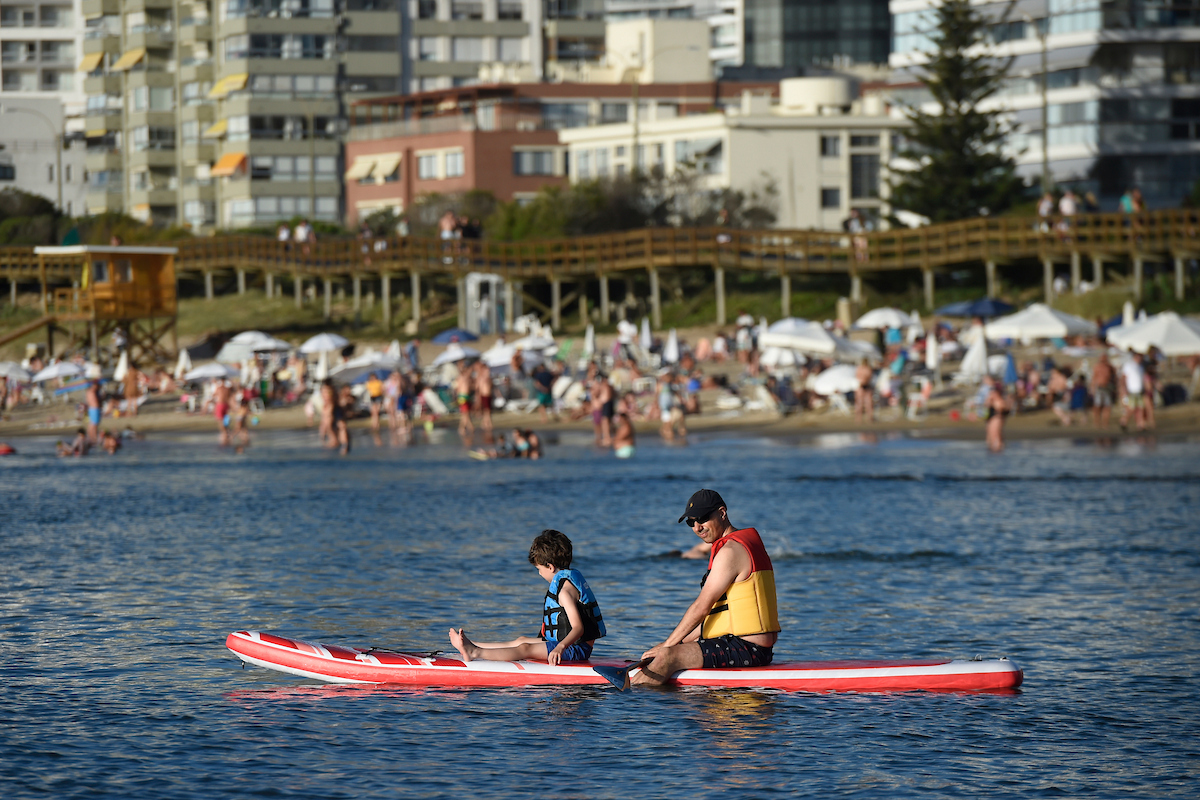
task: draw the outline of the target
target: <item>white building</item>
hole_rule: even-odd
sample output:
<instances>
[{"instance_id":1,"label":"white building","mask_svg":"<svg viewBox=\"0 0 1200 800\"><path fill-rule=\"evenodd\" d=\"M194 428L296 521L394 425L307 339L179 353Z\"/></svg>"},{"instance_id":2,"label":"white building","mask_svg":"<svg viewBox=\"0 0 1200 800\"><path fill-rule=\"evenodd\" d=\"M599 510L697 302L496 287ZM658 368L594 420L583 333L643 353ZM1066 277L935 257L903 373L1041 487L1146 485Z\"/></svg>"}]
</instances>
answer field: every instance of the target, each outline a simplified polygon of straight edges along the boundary
<instances>
[{"instance_id":1,"label":"white building","mask_svg":"<svg viewBox=\"0 0 1200 800\"><path fill-rule=\"evenodd\" d=\"M607 0L604 4L606 21L617 21L646 18L655 19L694 19L704 21L709 29L709 57L713 67L718 73L723 67L743 65L744 59L744 0Z\"/></svg>"},{"instance_id":2,"label":"white building","mask_svg":"<svg viewBox=\"0 0 1200 800\"><path fill-rule=\"evenodd\" d=\"M67 117L78 121L68 132L81 131L86 97L77 65L82 56L85 27L81 6L83 0L28 0L21 3L5 3L0 6L0 103L9 98L56 99L64 104Z\"/></svg>"},{"instance_id":3,"label":"white building","mask_svg":"<svg viewBox=\"0 0 1200 800\"><path fill-rule=\"evenodd\" d=\"M651 112L637 125L624 123L560 130L560 141L568 148L571 182L628 174L636 167L671 174L684 166L697 170L701 186L713 190L729 189L747 191L773 182L779 194L776 225L781 228L839 229L853 207L872 219L888 213L882 171L890 156L892 135L907 123L891 117L878 97L853 98L853 81L843 78L795 78L781 81L779 104L772 104L770 97L744 93L739 108L705 114L659 118Z\"/></svg>"},{"instance_id":4,"label":"white building","mask_svg":"<svg viewBox=\"0 0 1200 800\"><path fill-rule=\"evenodd\" d=\"M1013 58L1004 90L990 105L1012 111L1020 130L1010 144L1022 174L1036 183L1042 175L1044 157L1054 184L1075 189L1080 195L1093 191L1105 209L1111 209L1126 188L1139 187L1152 207L1176 204L1200 177L1200 8L1194 4L1171 4L1136 1L1103 4L1100 0L1019 0L977 4L978 12L992 20L991 37L996 58ZM932 44L929 37L936 0L890 0L894 22L894 45L890 62L900 81L915 80ZM921 102L922 92L913 90L909 100ZM1043 100L1043 73L1047 78Z\"/></svg>"},{"instance_id":5,"label":"white building","mask_svg":"<svg viewBox=\"0 0 1200 800\"><path fill-rule=\"evenodd\" d=\"M81 137L70 140L60 154L55 151L65 121L62 102L53 96L41 99L7 96L3 99L0 114L0 143L12 169L12 179L0 178L0 189L13 188L44 197L57 205L61 194L61 211L68 216L82 216L86 214L86 146Z\"/></svg>"}]
</instances>

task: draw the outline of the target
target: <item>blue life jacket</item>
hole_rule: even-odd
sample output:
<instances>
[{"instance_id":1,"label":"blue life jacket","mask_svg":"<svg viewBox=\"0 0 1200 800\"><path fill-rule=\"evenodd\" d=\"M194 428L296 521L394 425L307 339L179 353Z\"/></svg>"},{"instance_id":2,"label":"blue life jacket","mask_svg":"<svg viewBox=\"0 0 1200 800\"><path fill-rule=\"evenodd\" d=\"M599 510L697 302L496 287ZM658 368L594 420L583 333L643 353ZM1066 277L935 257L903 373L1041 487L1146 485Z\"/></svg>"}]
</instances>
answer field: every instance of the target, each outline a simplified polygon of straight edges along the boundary
<instances>
[{"instance_id":1,"label":"blue life jacket","mask_svg":"<svg viewBox=\"0 0 1200 800\"><path fill-rule=\"evenodd\" d=\"M558 598L563 582L568 581L575 587L579 594L579 608L584 628L580 642L591 642L606 635L606 630L597 601L585 579L578 570L565 569L557 571L551 580L545 598L541 637L548 641L558 642L563 640L572 630L570 621Z\"/></svg>"}]
</instances>

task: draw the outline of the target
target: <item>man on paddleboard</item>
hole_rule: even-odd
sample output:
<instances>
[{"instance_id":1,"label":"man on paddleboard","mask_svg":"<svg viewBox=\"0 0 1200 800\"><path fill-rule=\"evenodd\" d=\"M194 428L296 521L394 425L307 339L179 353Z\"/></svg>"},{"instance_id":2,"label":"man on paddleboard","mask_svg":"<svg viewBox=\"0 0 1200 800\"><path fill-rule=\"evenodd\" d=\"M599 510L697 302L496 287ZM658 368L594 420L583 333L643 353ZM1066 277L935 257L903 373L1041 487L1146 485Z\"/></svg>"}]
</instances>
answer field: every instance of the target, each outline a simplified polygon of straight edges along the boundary
<instances>
[{"instance_id":1,"label":"man on paddleboard","mask_svg":"<svg viewBox=\"0 0 1200 800\"><path fill-rule=\"evenodd\" d=\"M703 488L692 495L679 522L687 521L694 533L711 546L709 568L701 582L701 591L672 633L665 641L647 650L642 657L655 659L631 679L633 683L661 684L678 670L768 666L772 662L773 648L780 630L772 565L758 532L754 528L736 529L730 522L726 505L718 492Z\"/></svg>"}]
</instances>

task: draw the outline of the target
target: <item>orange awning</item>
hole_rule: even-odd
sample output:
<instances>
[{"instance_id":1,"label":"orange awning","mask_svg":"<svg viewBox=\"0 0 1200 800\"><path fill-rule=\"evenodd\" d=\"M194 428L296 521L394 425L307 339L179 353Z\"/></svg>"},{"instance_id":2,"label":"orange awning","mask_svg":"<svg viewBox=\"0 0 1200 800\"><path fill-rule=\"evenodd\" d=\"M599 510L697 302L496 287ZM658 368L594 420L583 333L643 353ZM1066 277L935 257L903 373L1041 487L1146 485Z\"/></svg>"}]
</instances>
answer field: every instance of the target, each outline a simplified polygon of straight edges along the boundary
<instances>
[{"instance_id":1,"label":"orange awning","mask_svg":"<svg viewBox=\"0 0 1200 800\"><path fill-rule=\"evenodd\" d=\"M243 152L237 153L227 153L220 158L213 167L210 174L215 177L223 177L232 176L245 162L247 158L247 154Z\"/></svg>"}]
</instances>

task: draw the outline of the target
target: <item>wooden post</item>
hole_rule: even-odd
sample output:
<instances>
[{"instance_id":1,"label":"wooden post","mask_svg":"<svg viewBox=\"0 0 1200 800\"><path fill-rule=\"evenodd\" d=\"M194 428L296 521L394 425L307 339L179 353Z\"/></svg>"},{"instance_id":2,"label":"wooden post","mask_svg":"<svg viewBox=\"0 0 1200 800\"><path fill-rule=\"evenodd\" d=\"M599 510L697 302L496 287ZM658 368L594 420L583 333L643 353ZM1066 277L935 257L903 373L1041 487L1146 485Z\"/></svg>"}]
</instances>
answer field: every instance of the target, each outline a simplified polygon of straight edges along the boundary
<instances>
[{"instance_id":1,"label":"wooden post","mask_svg":"<svg viewBox=\"0 0 1200 800\"><path fill-rule=\"evenodd\" d=\"M1175 295L1177 300L1181 301L1185 299L1185 281L1184 260L1182 257L1176 256L1174 260L1175 272Z\"/></svg>"},{"instance_id":2,"label":"wooden post","mask_svg":"<svg viewBox=\"0 0 1200 800\"><path fill-rule=\"evenodd\" d=\"M362 307L361 282L361 275L355 274L352 278L353 306L353 311L357 313L361 311Z\"/></svg>"},{"instance_id":3,"label":"wooden post","mask_svg":"<svg viewBox=\"0 0 1200 800\"><path fill-rule=\"evenodd\" d=\"M784 273L780 275L781 285L781 312L783 317L790 317L791 293L792 295L790 275Z\"/></svg>"},{"instance_id":4,"label":"wooden post","mask_svg":"<svg viewBox=\"0 0 1200 800\"><path fill-rule=\"evenodd\" d=\"M47 277L45 265L44 255L40 254L38 256L40 283L40 305L43 314L46 314L48 310L47 285Z\"/></svg>"},{"instance_id":5,"label":"wooden post","mask_svg":"<svg viewBox=\"0 0 1200 800\"><path fill-rule=\"evenodd\" d=\"M512 281L506 281L504 285L505 295L505 332L511 332L513 328L517 314L516 315L515 303L517 295L514 289L514 285Z\"/></svg>"},{"instance_id":6,"label":"wooden post","mask_svg":"<svg viewBox=\"0 0 1200 800\"><path fill-rule=\"evenodd\" d=\"M985 263L986 285L987 297L995 297L998 295L997 274L997 263L993 260L987 260Z\"/></svg>"},{"instance_id":7,"label":"wooden post","mask_svg":"<svg viewBox=\"0 0 1200 800\"><path fill-rule=\"evenodd\" d=\"M653 267L649 269L651 315L651 324L656 329L661 329L662 325L661 303L659 287L659 278L657 269Z\"/></svg>"},{"instance_id":8,"label":"wooden post","mask_svg":"<svg viewBox=\"0 0 1200 800\"><path fill-rule=\"evenodd\" d=\"M214 298L213 278L211 270L205 270L204 273L205 295L206 300L213 300Z\"/></svg>"},{"instance_id":9,"label":"wooden post","mask_svg":"<svg viewBox=\"0 0 1200 800\"><path fill-rule=\"evenodd\" d=\"M1047 258L1043 259L1044 285L1044 301L1049 304L1054 300L1054 289L1053 285L1054 277L1054 260Z\"/></svg>"},{"instance_id":10,"label":"wooden post","mask_svg":"<svg viewBox=\"0 0 1200 800\"><path fill-rule=\"evenodd\" d=\"M855 311L857 314L858 307L862 304L863 300L862 279L860 275L852 271L850 274L850 301L855 307Z\"/></svg>"},{"instance_id":11,"label":"wooden post","mask_svg":"<svg viewBox=\"0 0 1200 800\"><path fill-rule=\"evenodd\" d=\"M551 326L556 333L561 328L561 280L557 278L551 278Z\"/></svg>"},{"instance_id":12,"label":"wooden post","mask_svg":"<svg viewBox=\"0 0 1200 800\"><path fill-rule=\"evenodd\" d=\"M457 318L457 326L461 329L465 329L467 325L466 291L465 278L460 275L456 280L456 296Z\"/></svg>"},{"instance_id":13,"label":"wooden post","mask_svg":"<svg viewBox=\"0 0 1200 800\"><path fill-rule=\"evenodd\" d=\"M237 284L239 297L245 294L246 290L245 269L237 269Z\"/></svg>"},{"instance_id":14,"label":"wooden post","mask_svg":"<svg viewBox=\"0 0 1200 800\"><path fill-rule=\"evenodd\" d=\"M1096 255L1092 257L1093 267L1093 282L1096 288L1103 286L1104 278L1104 262L1102 257Z\"/></svg>"},{"instance_id":15,"label":"wooden post","mask_svg":"<svg viewBox=\"0 0 1200 800\"><path fill-rule=\"evenodd\" d=\"M18 284L17 280L14 277L10 279L10 299L11 305L15 308L17 304Z\"/></svg>"},{"instance_id":16,"label":"wooden post","mask_svg":"<svg viewBox=\"0 0 1200 800\"><path fill-rule=\"evenodd\" d=\"M324 302L323 307L323 316L326 321L331 320L332 288L332 282L330 278L326 277L323 284L323 298Z\"/></svg>"},{"instance_id":17,"label":"wooden post","mask_svg":"<svg viewBox=\"0 0 1200 800\"><path fill-rule=\"evenodd\" d=\"M1133 259L1133 287L1135 299L1140 302L1143 298L1144 288L1144 257L1140 255L1135 255Z\"/></svg>"},{"instance_id":18,"label":"wooden post","mask_svg":"<svg viewBox=\"0 0 1200 800\"><path fill-rule=\"evenodd\" d=\"M265 293L267 299L272 299L274 296L274 274L269 272L265 276Z\"/></svg>"},{"instance_id":19,"label":"wooden post","mask_svg":"<svg viewBox=\"0 0 1200 800\"><path fill-rule=\"evenodd\" d=\"M714 270L714 279L716 294L716 325L726 325L725 273L723 267L716 267Z\"/></svg>"},{"instance_id":20,"label":"wooden post","mask_svg":"<svg viewBox=\"0 0 1200 800\"><path fill-rule=\"evenodd\" d=\"M295 308L299 309L302 308L303 296L303 279L298 273L294 273L294 278L293 282L294 290L294 300Z\"/></svg>"},{"instance_id":21,"label":"wooden post","mask_svg":"<svg viewBox=\"0 0 1200 800\"><path fill-rule=\"evenodd\" d=\"M391 300L390 275L384 272L381 276L382 314L382 322L385 329L390 329L391 325Z\"/></svg>"},{"instance_id":22,"label":"wooden post","mask_svg":"<svg viewBox=\"0 0 1200 800\"><path fill-rule=\"evenodd\" d=\"M411 299L412 307L412 320L419 324L421 317L420 301L421 287L421 282L420 273L414 270L410 274L411 289L412 295Z\"/></svg>"},{"instance_id":23,"label":"wooden post","mask_svg":"<svg viewBox=\"0 0 1200 800\"><path fill-rule=\"evenodd\" d=\"M1070 263L1070 279L1072 292L1077 293L1082 279L1082 254L1077 251L1072 251Z\"/></svg>"},{"instance_id":24,"label":"wooden post","mask_svg":"<svg viewBox=\"0 0 1200 800\"><path fill-rule=\"evenodd\" d=\"M610 311L609 288L607 275L602 275L599 277L600 299L600 314L602 323L607 324L610 320Z\"/></svg>"},{"instance_id":25,"label":"wooden post","mask_svg":"<svg viewBox=\"0 0 1200 800\"><path fill-rule=\"evenodd\" d=\"M581 289L579 295L579 304L580 324L585 327L588 323L588 300L586 292L586 283Z\"/></svg>"},{"instance_id":26,"label":"wooden post","mask_svg":"<svg viewBox=\"0 0 1200 800\"><path fill-rule=\"evenodd\" d=\"M923 271L924 297L926 309L932 311L935 306L934 287L935 289L934 273L932 269L925 268Z\"/></svg>"}]
</instances>

